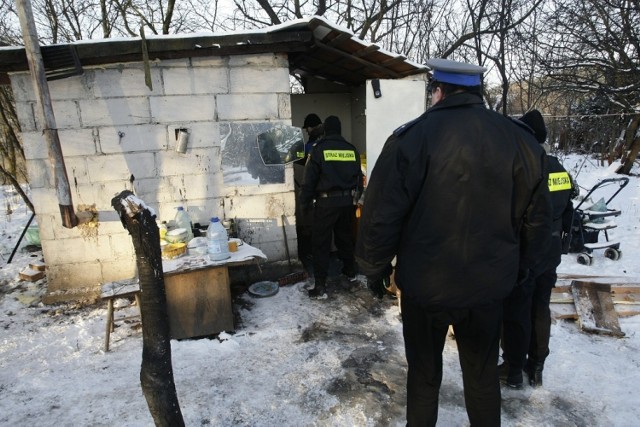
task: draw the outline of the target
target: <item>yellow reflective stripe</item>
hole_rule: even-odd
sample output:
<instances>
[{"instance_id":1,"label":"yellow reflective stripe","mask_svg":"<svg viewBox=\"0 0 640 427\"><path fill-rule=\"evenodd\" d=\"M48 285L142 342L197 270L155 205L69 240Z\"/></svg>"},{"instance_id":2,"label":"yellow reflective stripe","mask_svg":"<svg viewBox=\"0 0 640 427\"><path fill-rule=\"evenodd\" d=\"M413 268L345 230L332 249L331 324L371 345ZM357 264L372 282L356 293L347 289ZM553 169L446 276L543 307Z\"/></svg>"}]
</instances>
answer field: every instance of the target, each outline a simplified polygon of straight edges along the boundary
<instances>
[{"instance_id":1,"label":"yellow reflective stripe","mask_svg":"<svg viewBox=\"0 0 640 427\"><path fill-rule=\"evenodd\" d=\"M303 158L304 156L304 152L302 152L298 151L297 153L296 151L296 157L299 158Z\"/></svg>"},{"instance_id":2,"label":"yellow reflective stripe","mask_svg":"<svg viewBox=\"0 0 640 427\"><path fill-rule=\"evenodd\" d=\"M326 150L322 153L324 153L324 161L356 161L355 151L351 150Z\"/></svg>"},{"instance_id":3,"label":"yellow reflective stripe","mask_svg":"<svg viewBox=\"0 0 640 427\"><path fill-rule=\"evenodd\" d=\"M549 191L554 192L554 191L569 190L571 189L571 181L568 172L556 172L554 173L550 173L548 179L548 183Z\"/></svg>"}]
</instances>

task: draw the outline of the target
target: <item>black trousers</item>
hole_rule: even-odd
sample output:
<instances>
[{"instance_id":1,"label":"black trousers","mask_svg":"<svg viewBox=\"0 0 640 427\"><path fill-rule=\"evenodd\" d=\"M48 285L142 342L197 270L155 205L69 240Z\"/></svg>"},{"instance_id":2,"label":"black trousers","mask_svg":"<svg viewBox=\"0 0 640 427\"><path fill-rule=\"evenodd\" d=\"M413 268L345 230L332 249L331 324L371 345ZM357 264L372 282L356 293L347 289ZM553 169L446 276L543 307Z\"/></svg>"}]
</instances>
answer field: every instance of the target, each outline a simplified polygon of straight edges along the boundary
<instances>
[{"instance_id":1,"label":"black trousers","mask_svg":"<svg viewBox=\"0 0 640 427\"><path fill-rule=\"evenodd\" d=\"M549 347L551 323L550 302L551 294L557 280L556 268L552 268L536 278L536 285L532 296L531 321L532 326L530 343L528 349L528 355L529 363L535 366L542 368L545 361L549 353Z\"/></svg>"},{"instance_id":2,"label":"black trousers","mask_svg":"<svg viewBox=\"0 0 640 427\"><path fill-rule=\"evenodd\" d=\"M316 284L325 285L329 267L332 238L338 251L338 258L343 261L343 273L355 273L354 249L355 245L354 233L355 215L355 206L351 205L347 206L333 207L315 205L313 214L312 237L313 269Z\"/></svg>"},{"instance_id":3,"label":"black trousers","mask_svg":"<svg viewBox=\"0 0 640 427\"><path fill-rule=\"evenodd\" d=\"M463 378L465 404L471 426L499 426L501 414L501 397L497 366L502 308L500 303L468 309L433 310L413 304L406 297L401 302L405 349L408 366L407 391L407 426L435 426L438 416L439 391L442 380L442 371L443 363L442 354L449 325L453 326Z\"/></svg>"},{"instance_id":4,"label":"black trousers","mask_svg":"<svg viewBox=\"0 0 640 427\"><path fill-rule=\"evenodd\" d=\"M525 282L516 286L504 301L503 306L504 313L502 338L503 358L508 365L511 373L521 372L524 368L526 357L530 342L531 336L531 304L533 291L535 288L535 279L532 278Z\"/></svg>"},{"instance_id":5,"label":"black trousers","mask_svg":"<svg viewBox=\"0 0 640 427\"><path fill-rule=\"evenodd\" d=\"M311 262L312 254L312 214L306 214L301 208L296 210L296 231L297 237L298 259L302 262L303 266L309 275L312 275L313 270Z\"/></svg>"},{"instance_id":6,"label":"black trousers","mask_svg":"<svg viewBox=\"0 0 640 427\"><path fill-rule=\"evenodd\" d=\"M525 286L517 286L504 301L504 312L502 346L504 351L503 358L508 364L511 372L524 369L528 359L529 364L542 366L549 353L551 318L549 305L552 291L557 279L555 266L538 276Z\"/></svg>"}]
</instances>

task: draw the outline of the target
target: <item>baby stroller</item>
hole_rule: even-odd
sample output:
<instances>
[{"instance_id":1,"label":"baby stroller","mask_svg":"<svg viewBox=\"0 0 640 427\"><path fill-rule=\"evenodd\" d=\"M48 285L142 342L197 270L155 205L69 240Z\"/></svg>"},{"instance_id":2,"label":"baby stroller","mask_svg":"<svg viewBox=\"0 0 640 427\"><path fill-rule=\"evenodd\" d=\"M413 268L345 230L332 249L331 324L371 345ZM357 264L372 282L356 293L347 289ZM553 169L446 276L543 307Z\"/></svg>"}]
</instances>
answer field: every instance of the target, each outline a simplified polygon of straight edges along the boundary
<instances>
[{"instance_id":1,"label":"baby stroller","mask_svg":"<svg viewBox=\"0 0 640 427\"><path fill-rule=\"evenodd\" d=\"M578 263L585 265L591 265L593 251L604 249L604 256L614 261L619 259L622 255L619 242L610 241L607 231L617 227L612 218L620 215L622 211L609 208L609 204L629 182L629 178L622 177L605 179L597 183L575 207L571 230L564 238L563 244L569 253L578 253L577 258ZM616 183L619 187L606 202L604 197L594 204L588 207L583 207L587 201L593 201L590 197L593 193L602 188ZM599 234L603 230L605 237L605 241L599 241Z\"/></svg>"}]
</instances>

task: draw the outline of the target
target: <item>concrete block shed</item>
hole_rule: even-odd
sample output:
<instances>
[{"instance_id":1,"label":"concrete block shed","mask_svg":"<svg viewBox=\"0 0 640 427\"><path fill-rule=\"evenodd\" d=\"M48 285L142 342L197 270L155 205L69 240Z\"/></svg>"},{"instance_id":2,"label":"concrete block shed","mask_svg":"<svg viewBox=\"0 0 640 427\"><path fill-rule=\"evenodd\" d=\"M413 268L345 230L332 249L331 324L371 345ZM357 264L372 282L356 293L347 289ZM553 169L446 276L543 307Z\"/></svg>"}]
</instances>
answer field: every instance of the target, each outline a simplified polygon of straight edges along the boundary
<instances>
[{"instance_id":1,"label":"concrete block shed","mask_svg":"<svg viewBox=\"0 0 640 427\"><path fill-rule=\"evenodd\" d=\"M211 216L234 220L241 238L264 251L270 262L286 261L297 256L294 209L293 168L287 164L281 181L265 183L247 173L246 161L257 148L256 135L278 124L301 127L305 116L312 112L323 118L336 114L343 123L343 135L365 155L369 172L391 130L424 112L426 100L426 67L356 39L350 31L316 17L245 33L167 35L146 38L88 40L70 44L41 47L61 146L76 213L88 210L95 215L90 227L63 228L47 145L39 122L37 98L23 47L0 47L0 83L12 86L29 175L29 182L47 268L47 302L89 299L98 295L101 283L132 277L135 273L135 257L131 240L110 204L113 196L126 189L131 190L156 212L158 220L172 220L178 206L184 206L194 223L207 224ZM185 152L175 150L182 131L189 135ZM71 58L76 66L63 65L52 59L53 53ZM143 60L143 43L148 51L148 61ZM380 87L381 96L374 94L373 85ZM288 240L285 246L283 224Z\"/></svg>"}]
</instances>

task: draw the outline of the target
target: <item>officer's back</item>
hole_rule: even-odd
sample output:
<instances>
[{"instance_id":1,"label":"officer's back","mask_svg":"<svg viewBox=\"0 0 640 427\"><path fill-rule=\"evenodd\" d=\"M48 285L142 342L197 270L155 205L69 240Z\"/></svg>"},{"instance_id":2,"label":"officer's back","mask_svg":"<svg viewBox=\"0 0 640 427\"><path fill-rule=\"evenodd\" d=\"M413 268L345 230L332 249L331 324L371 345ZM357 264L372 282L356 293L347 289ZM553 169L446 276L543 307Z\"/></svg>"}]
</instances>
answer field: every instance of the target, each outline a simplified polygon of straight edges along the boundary
<instances>
[{"instance_id":1,"label":"officer's back","mask_svg":"<svg viewBox=\"0 0 640 427\"><path fill-rule=\"evenodd\" d=\"M314 144L307 162L302 191L303 203L310 206L315 198L317 206L345 206L353 204L353 192L361 188L361 170L360 155L356 148L341 135L341 122L336 116L329 116L324 123L324 137Z\"/></svg>"}]
</instances>

